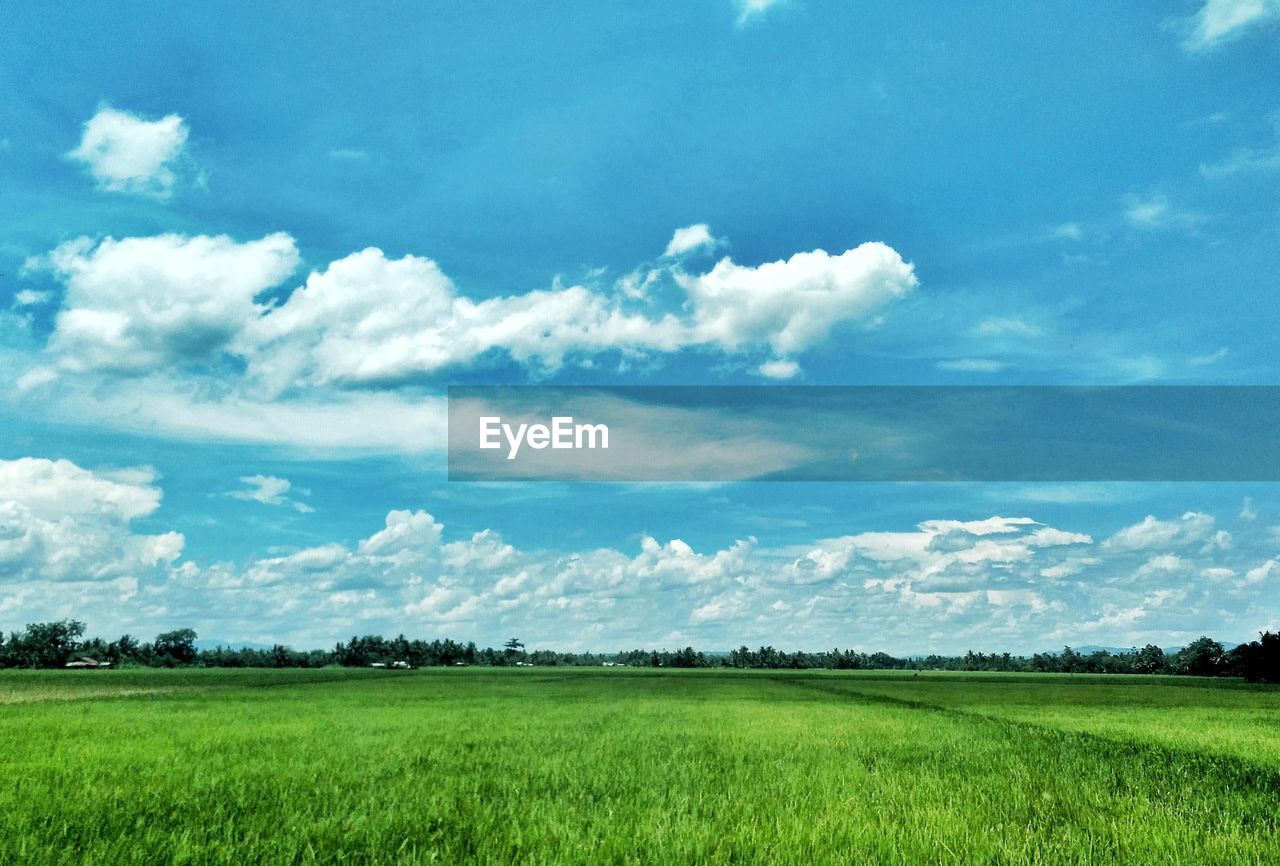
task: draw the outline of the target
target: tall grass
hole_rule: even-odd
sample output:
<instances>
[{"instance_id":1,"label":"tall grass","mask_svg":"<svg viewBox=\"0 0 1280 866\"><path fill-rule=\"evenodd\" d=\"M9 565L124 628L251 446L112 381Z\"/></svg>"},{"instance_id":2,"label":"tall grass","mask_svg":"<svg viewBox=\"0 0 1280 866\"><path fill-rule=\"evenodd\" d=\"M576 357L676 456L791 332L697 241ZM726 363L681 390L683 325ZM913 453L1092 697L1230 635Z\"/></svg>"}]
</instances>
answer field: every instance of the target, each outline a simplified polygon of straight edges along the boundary
<instances>
[{"instance_id":1,"label":"tall grass","mask_svg":"<svg viewBox=\"0 0 1280 866\"><path fill-rule=\"evenodd\" d=\"M0 862L29 863L885 863L1280 863L1280 761L1234 746L1277 719L1277 692L1168 682L1085 682L1054 677L989 678L716 672L484 671L471 669L415 672L84 672L0 677L0 694L32 693L36 698L0 704ZM1211 717L1218 733L1200 730Z\"/></svg>"}]
</instances>

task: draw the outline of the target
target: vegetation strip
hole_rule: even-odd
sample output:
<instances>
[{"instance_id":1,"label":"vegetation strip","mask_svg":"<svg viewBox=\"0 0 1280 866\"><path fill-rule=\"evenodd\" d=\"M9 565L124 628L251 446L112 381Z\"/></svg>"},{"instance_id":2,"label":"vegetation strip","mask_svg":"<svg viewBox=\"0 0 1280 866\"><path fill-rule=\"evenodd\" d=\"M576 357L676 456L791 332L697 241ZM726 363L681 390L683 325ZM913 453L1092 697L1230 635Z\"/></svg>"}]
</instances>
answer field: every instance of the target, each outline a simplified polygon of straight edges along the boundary
<instances>
[{"instance_id":1,"label":"vegetation strip","mask_svg":"<svg viewBox=\"0 0 1280 866\"><path fill-rule=\"evenodd\" d=\"M971 720L1030 735L1051 744L1068 745L1101 762L1117 759L1137 759L1143 767L1158 774L1181 775L1188 770L1202 779L1214 778L1224 789L1239 793L1244 788L1273 799L1272 807L1258 818L1271 829L1280 828L1280 769L1229 755L1214 755L1152 743L1124 740L1093 733L1069 730L941 704L874 693L796 677L772 677L773 681L794 687L853 699L863 702L936 713Z\"/></svg>"}]
</instances>

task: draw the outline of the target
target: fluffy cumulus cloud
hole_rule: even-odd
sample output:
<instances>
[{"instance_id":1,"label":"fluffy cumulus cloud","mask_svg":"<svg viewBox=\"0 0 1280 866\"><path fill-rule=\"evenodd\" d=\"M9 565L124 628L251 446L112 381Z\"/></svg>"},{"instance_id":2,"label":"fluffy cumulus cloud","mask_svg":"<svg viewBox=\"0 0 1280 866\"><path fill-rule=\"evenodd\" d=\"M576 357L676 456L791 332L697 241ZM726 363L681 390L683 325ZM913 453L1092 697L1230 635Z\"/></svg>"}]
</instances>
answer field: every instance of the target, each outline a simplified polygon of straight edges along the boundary
<instances>
[{"instance_id":1,"label":"fluffy cumulus cloud","mask_svg":"<svg viewBox=\"0 0 1280 866\"><path fill-rule=\"evenodd\" d=\"M683 327L673 315L654 320L625 310L606 296L579 285L475 301L461 295L435 262L414 255L390 260L379 250L368 249L332 263L325 271L314 273L286 302L250 324L244 351L250 361L252 375L278 388L287 383L346 386L393 384L456 366L475 363L491 352L504 352L515 360L557 369L569 352L594 353L612 349L674 351L684 343Z\"/></svg>"},{"instance_id":2,"label":"fluffy cumulus cloud","mask_svg":"<svg viewBox=\"0 0 1280 866\"><path fill-rule=\"evenodd\" d=\"M1280 0L1206 0L1195 14L1181 22L1184 33L1184 47L1190 52L1201 52L1213 49L1269 24L1273 25L1280 20Z\"/></svg>"},{"instance_id":3,"label":"fluffy cumulus cloud","mask_svg":"<svg viewBox=\"0 0 1280 866\"><path fill-rule=\"evenodd\" d=\"M281 233L240 244L227 237L165 235L94 242L85 237L59 246L42 261L30 262L28 269L48 268L66 284L66 295L49 341L49 352L62 369L80 372L91 370L138 373L184 363L206 363L218 360L243 330L264 311L254 297L287 277L298 265L298 252L291 238Z\"/></svg>"},{"instance_id":4,"label":"fluffy cumulus cloud","mask_svg":"<svg viewBox=\"0 0 1280 866\"><path fill-rule=\"evenodd\" d=\"M100 188L107 191L148 195L162 198L171 195L176 179L174 165L182 154L188 138L188 128L180 116L172 114L156 120L147 120L135 114L103 106L84 126L82 138L78 146L67 154L69 158L83 164Z\"/></svg>"},{"instance_id":5,"label":"fluffy cumulus cloud","mask_svg":"<svg viewBox=\"0 0 1280 866\"><path fill-rule=\"evenodd\" d=\"M132 522L155 513L162 497L153 472L145 468L92 472L65 460L23 458L14 460L0 460L0 581L41 581L72 582L122 580L130 583L155 574L180 557L185 542L180 533L140 534L133 531Z\"/></svg>"},{"instance_id":6,"label":"fluffy cumulus cloud","mask_svg":"<svg viewBox=\"0 0 1280 866\"><path fill-rule=\"evenodd\" d=\"M971 646L1027 646L1028 640L1175 641L1196 635L1201 612L1234 608L1228 619L1244 633L1276 612L1258 608L1258 588L1280 580L1275 559L1192 546L1181 553L1115 549L1085 533L1045 525L1028 517L925 520L911 530L861 533L794 546L769 547L750 537L702 552L681 540L642 537L634 550L602 548L573 552L525 551L505 542L494 529L447 541L444 527L426 511L394 511L379 531L352 546L327 544L256 562L232 576L211 572L218 582L210 591L263 592L266 597L310 612L329 634L341 634L358 622L399 630L497 639L513 631L545 644L597 648L680 640L710 647L754 640L810 647L853 644L903 651L927 649L958 651Z\"/></svg>"},{"instance_id":7,"label":"fluffy cumulus cloud","mask_svg":"<svg viewBox=\"0 0 1280 866\"><path fill-rule=\"evenodd\" d=\"M793 356L821 343L842 322L873 322L888 304L917 285L913 267L883 243L868 243L834 256L819 249L755 267L722 259L708 273L690 274L674 263L650 271L640 286L664 278L687 293L680 313L653 312L623 279L615 292L577 285L478 300L464 296L434 260L410 255L393 260L373 247L344 257L313 273L296 290L281 292L281 284L299 265L298 249L289 235L277 234L242 243L227 237L163 235L157 237L69 241L26 267L51 271L67 288L46 346L45 363L22 380L26 386L44 385L59 373L141 374L216 367L225 386L269 400L306 391L398 386L501 355L543 371L557 370L571 357L586 363L595 355L651 356L693 349L733 354L770 353L758 372L772 378L791 378L801 370ZM703 246L694 226L677 233L672 244ZM281 302L263 299L269 288L286 298Z\"/></svg>"},{"instance_id":8,"label":"fluffy cumulus cloud","mask_svg":"<svg viewBox=\"0 0 1280 866\"><path fill-rule=\"evenodd\" d=\"M1212 627L1224 638L1246 635L1275 622L1280 565L1267 545L1211 546L1196 517L1143 521L1097 542L1092 535L1022 517L996 516L977 520L930 519L904 530L863 532L774 547L751 536L701 550L677 538L642 537L634 545L574 550L520 549L491 528L458 536L425 510L392 510L377 529L353 543L324 542L235 563L183 561L181 534L140 534L130 524L155 515L161 498L154 474L145 469L91 471L65 461L27 458L0 462L0 616L7 625L53 616L89 617L94 630L148 632L185 624L224 638L325 645L353 633L388 632L497 642L514 632L537 644L593 650L679 642L714 648L759 641L792 647L858 646L899 652L977 648L1047 649L1059 642L1177 643ZM270 499L287 495L266 476L249 484Z\"/></svg>"},{"instance_id":9,"label":"fluffy cumulus cloud","mask_svg":"<svg viewBox=\"0 0 1280 866\"><path fill-rule=\"evenodd\" d=\"M717 242L711 233L708 224L701 223L677 229L668 244L664 253L664 257L676 257L697 249L715 246Z\"/></svg>"},{"instance_id":10,"label":"fluffy cumulus cloud","mask_svg":"<svg viewBox=\"0 0 1280 866\"><path fill-rule=\"evenodd\" d=\"M668 353L689 347L710 346L731 352L765 345L781 355L802 351L820 342L839 321L864 319L916 285L912 267L884 244L864 244L837 257L818 250L752 269L724 259L705 275L676 274L676 280L688 293L689 318L631 312L609 296L579 285L475 301L461 295L433 260L410 256L391 261L375 248L356 253L315 274L282 305L254 322L249 334L255 349L250 358L252 373L278 386L285 381L344 386L393 383L480 360L488 353L502 351L515 360L558 369L569 355L607 352ZM774 367L766 375L797 371L795 367Z\"/></svg>"},{"instance_id":11,"label":"fluffy cumulus cloud","mask_svg":"<svg viewBox=\"0 0 1280 866\"><path fill-rule=\"evenodd\" d=\"M1195 512L1187 512L1175 520L1161 520L1150 514L1140 522L1122 529L1102 543L1105 548L1124 550L1148 550L1158 548L1164 549L1208 540L1214 534L1215 518L1211 515Z\"/></svg>"},{"instance_id":12,"label":"fluffy cumulus cloud","mask_svg":"<svg viewBox=\"0 0 1280 866\"><path fill-rule=\"evenodd\" d=\"M779 358L801 351L825 339L835 325L846 320L869 320L888 303L907 294L918 283L912 267L895 251L883 243L871 242L834 256L820 249L754 267L740 265L725 257L709 272L701 275L678 274L677 281L686 290L693 313L693 338L732 351L750 343L768 345Z\"/></svg>"}]
</instances>

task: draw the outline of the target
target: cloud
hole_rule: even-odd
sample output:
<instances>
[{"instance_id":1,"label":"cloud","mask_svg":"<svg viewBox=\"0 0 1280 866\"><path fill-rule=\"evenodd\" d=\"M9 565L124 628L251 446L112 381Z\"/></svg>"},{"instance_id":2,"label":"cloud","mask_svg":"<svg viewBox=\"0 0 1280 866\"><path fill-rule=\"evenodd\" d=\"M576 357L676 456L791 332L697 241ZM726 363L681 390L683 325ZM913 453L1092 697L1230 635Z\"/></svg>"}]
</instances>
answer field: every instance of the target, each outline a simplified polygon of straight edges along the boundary
<instances>
[{"instance_id":1,"label":"cloud","mask_svg":"<svg viewBox=\"0 0 1280 866\"><path fill-rule=\"evenodd\" d=\"M228 237L167 235L157 237L69 241L26 267L49 269L68 286L46 349L49 370L135 376L157 371L217 371L220 383L271 399L316 390L382 388L411 384L453 368L482 365L502 354L537 371L555 371L571 360L584 363L602 352L637 358L695 348L734 354L770 350L775 357L759 369L766 375L800 371L790 356L818 344L839 322L873 321L882 308L917 285L912 266L885 244L869 243L835 256L819 250L751 268L723 259L707 274L665 271L688 295L682 313L653 314L645 308L643 293L658 277L651 274L631 292L607 293L580 285L474 300L462 294L434 260L411 255L391 260L374 247L351 254L312 274L281 303L258 300L297 268L299 257L293 238L280 233L242 244ZM48 381L51 373L39 369L23 380L29 386Z\"/></svg>"},{"instance_id":2,"label":"cloud","mask_svg":"<svg viewBox=\"0 0 1280 866\"><path fill-rule=\"evenodd\" d=\"M990 317L983 320L974 327L972 332L975 337L995 337L1010 336L1030 339L1043 335L1043 330L1040 326L1017 317L1011 316Z\"/></svg>"},{"instance_id":3,"label":"cloud","mask_svg":"<svg viewBox=\"0 0 1280 866\"><path fill-rule=\"evenodd\" d=\"M737 265L726 258L704 275L676 274L676 280L689 294L692 322L670 314L656 318L628 310L581 285L476 301L461 295L433 260L411 256L389 261L379 250L368 249L333 263L254 325L252 335L259 348L250 359L251 372L265 380L348 386L396 382L475 362L491 351L503 351L517 361L558 369L569 355L610 351L671 353L687 347L711 344L729 352L765 344L781 355L803 350L821 340L836 322L863 318L916 284L911 266L884 244L867 244L836 257L819 250L754 268Z\"/></svg>"},{"instance_id":4,"label":"cloud","mask_svg":"<svg viewBox=\"0 0 1280 866\"><path fill-rule=\"evenodd\" d=\"M794 378L800 371L800 366L794 361L783 359L774 359L761 364L757 371L762 375L768 378L784 380Z\"/></svg>"},{"instance_id":5,"label":"cloud","mask_svg":"<svg viewBox=\"0 0 1280 866\"><path fill-rule=\"evenodd\" d=\"M1264 25L1280 20L1280 0L1205 0L1204 5L1193 15L1181 21L1180 25L1184 32L1183 46L1187 51L1195 53L1207 51L1234 40Z\"/></svg>"},{"instance_id":6,"label":"cloud","mask_svg":"<svg viewBox=\"0 0 1280 866\"><path fill-rule=\"evenodd\" d=\"M1244 577L1245 584L1257 584L1268 580L1273 577L1280 577L1280 560L1276 559L1271 559L1254 568L1248 570Z\"/></svg>"},{"instance_id":7,"label":"cloud","mask_svg":"<svg viewBox=\"0 0 1280 866\"><path fill-rule=\"evenodd\" d=\"M956 372L985 373L992 373L999 372L1005 368L1005 364L996 360L971 358L938 361L937 367L944 370Z\"/></svg>"},{"instance_id":8,"label":"cloud","mask_svg":"<svg viewBox=\"0 0 1280 866\"><path fill-rule=\"evenodd\" d=\"M736 25L740 27L763 18L770 9L784 5L789 0L731 0L737 12Z\"/></svg>"},{"instance_id":9,"label":"cloud","mask_svg":"<svg viewBox=\"0 0 1280 866\"><path fill-rule=\"evenodd\" d=\"M326 270L314 274L281 305L254 322L245 344L251 375L277 389L296 383L345 387L395 383L475 362L488 353L501 350L517 361L558 369L569 352L599 352L613 349L674 351L686 343L685 329L673 315L653 320L640 313L627 313L604 296L579 285L475 301L459 295L453 283L433 260L412 256L389 260L380 250L368 249L332 263Z\"/></svg>"},{"instance_id":10,"label":"cloud","mask_svg":"<svg viewBox=\"0 0 1280 866\"><path fill-rule=\"evenodd\" d=\"M946 520L931 520L922 522L919 527L922 531L935 534L957 532L978 536L998 534L1016 533L1030 526L1039 526L1038 522L1030 518L1009 518L994 516L983 520L968 521Z\"/></svg>"},{"instance_id":11,"label":"cloud","mask_svg":"<svg viewBox=\"0 0 1280 866\"><path fill-rule=\"evenodd\" d=\"M309 513L315 511L312 507L286 495L292 488L291 481L273 476L253 475L240 477L240 481L247 489L232 491L225 494L232 498L280 507L289 507L301 513Z\"/></svg>"},{"instance_id":12,"label":"cloud","mask_svg":"<svg viewBox=\"0 0 1280 866\"><path fill-rule=\"evenodd\" d=\"M184 538L175 532L147 536L131 530L130 521L155 519L161 494L150 469L91 471L63 461L28 458L0 462L0 613L17 621L92 614L91 630L113 634L124 628L145 634L182 624L231 638L323 646L355 631L447 636L493 643L515 632L533 643L585 650L654 644L672 634L701 647L756 641L814 650L835 643L896 652L999 647L1027 651L1094 633L1116 643L1172 642L1201 633L1205 615L1213 615L1225 635L1246 634L1273 615L1256 589L1280 578L1280 565L1251 542L1244 550L1182 545L1170 531L1178 551L1095 542L1088 533L1046 525L1030 517L933 518L904 531L875 531L773 547L751 537L699 549L679 538L660 539L646 534L624 548L528 549L509 543L493 528L456 535L425 509L392 509L370 534L353 542L324 541L237 563L180 561ZM269 476L246 476L248 498L287 499L283 481ZM1190 512L1175 524L1211 524L1213 517Z\"/></svg>"},{"instance_id":13,"label":"cloud","mask_svg":"<svg viewBox=\"0 0 1280 866\"><path fill-rule=\"evenodd\" d=\"M1238 516L1242 520L1251 522L1256 520L1258 515L1255 509L1252 497L1245 497L1242 503L1241 509Z\"/></svg>"},{"instance_id":14,"label":"cloud","mask_svg":"<svg viewBox=\"0 0 1280 866\"><path fill-rule=\"evenodd\" d=\"M674 265L650 269L643 286L662 280L687 294L679 313L655 313L646 299L579 285L476 300L463 295L432 259L409 255L394 260L372 247L333 262L291 291L281 285L301 260L293 237L279 233L244 243L226 236L163 235L137 238L76 239L26 263L24 272L49 271L66 286L42 352L17 351L12 388L2 399L51 423L99 424L127 432L191 441L236 441L330 450L430 452L444 447L442 402L429 394L440 373L510 358L536 375L612 353L623 364L687 350L722 354L774 379L794 378L802 372L795 355L817 345L841 322L874 323L885 306L917 285L913 268L885 244L869 243L835 256L819 250L751 268L724 258L705 274L689 274Z\"/></svg>"},{"instance_id":15,"label":"cloud","mask_svg":"<svg viewBox=\"0 0 1280 866\"><path fill-rule=\"evenodd\" d=\"M1236 148L1224 159L1215 163L1200 165L1200 172L1203 177L1213 179L1231 177L1239 174L1255 172L1268 172L1280 170L1280 146L1266 148Z\"/></svg>"},{"instance_id":16,"label":"cloud","mask_svg":"<svg viewBox=\"0 0 1280 866\"><path fill-rule=\"evenodd\" d=\"M1205 216L1196 212L1177 210L1163 194L1143 195L1130 194L1124 197L1124 216L1129 225L1137 229L1149 231L1167 231L1171 230L1192 231L1205 222Z\"/></svg>"},{"instance_id":17,"label":"cloud","mask_svg":"<svg viewBox=\"0 0 1280 866\"><path fill-rule=\"evenodd\" d=\"M24 307L41 305L48 302L51 298L51 293L42 291L28 290L19 290L14 297L14 307Z\"/></svg>"},{"instance_id":18,"label":"cloud","mask_svg":"<svg viewBox=\"0 0 1280 866\"><path fill-rule=\"evenodd\" d=\"M1191 357L1187 362L1189 366L1196 367L1209 366L1217 363L1224 359L1228 356L1229 352L1228 347L1221 347L1211 353Z\"/></svg>"},{"instance_id":19,"label":"cloud","mask_svg":"<svg viewBox=\"0 0 1280 866\"><path fill-rule=\"evenodd\" d=\"M392 392L348 392L308 394L282 399L246 395L222 385L158 375L115 380L105 389L97 379L43 378L33 375L25 393L0 394L0 398L31 412L37 406L44 421L103 427L124 432L190 442L229 442L292 447L317 458L336 454L385 453L418 454L444 451L446 443L446 408L443 396Z\"/></svg>"},{"instance_id":20,"label":"cloud","mask_svg":"<svg viewBox=\"0 0 1280 866\"><path fill-rule=\"evenodd\" d=\"M78 372L97 370L134 374L178 364L216 362L240 333L265 309L253 299L288 276L298 265L299 255L291 237L278 233L244 244L225 237L165 235L143 238L107 239L97 242L84 237L60 245L43 260L29 263L28 269L46 267L65 282L67 289L63 307L58 313L48 347L60 369Z\"/></svg>"},{"instance_id":21,"label":"cloud","mask_svg":"<svg viewBox=\"0 0 1280 866\"><path fill-rule=\"evenodd\" d=\"M129 112L103 106L84 126L82 138L78 146L67 154L68 158L83 164L97 182L98 188L106 191L137 194L166 198L171 195L176 178L172 167L181 155L188 139L188 130L181 116L171 114L153 122Z\"/></svg>"},{"instance_id":22,"label":"cloud","mask_svg":"<svg viewBox=\"0 0 1280 866\"><path fill-rule=\"evenodd\" d=\"M1280 171L1280 112L1269 117L1272 129L1273 143L1263 147L1239 147L1234 149L1223 159L1218 162L1200 165L1200 174L1207 179L1221 179L1249 173Z\"/></svg>"},{"instance_id":23,"label":"cloud","mask_svg":"<svg viewBox=\"0 0 1280 866\"><path fill-rule=\"evenodd\" d=\"M838 322L869 319L888 303L909 293L918 283L912 266L885 244L872 242L833 256L822 250L795 254L790 258L752 267L737 264L727 257L719 261L710 272L700 275L676 274L677 282L686 290L693 313L693 339L732 351L749 344L766 344L780 357L799 352L823 340Z\"/></svg>"},{"instance_id":24,"label":"cloud","mask_svg":"<svg viewBox=\"0 0 1280 866\"><path fill-rule=\"evenodd\" d=\"M714 247L718 242L710 233L708 225L703 223L676 229L664 252L664 257L670 258L677 257L694 250L705 247Z\"/></svg>"},{"instance_id":25,"label":"cloud","mask_svg":"<svg viewBox=\"0 0 1280 866\"><path fill-rule=\"evenodd\" d=\"M101 581L122 578L138 579L155 573L181 556L185 538L175 531L150 536L132 532L132 521L153 515L162 500L154 471L146 467L93 472L68 461L27 457L14 460L0 460L0 580Z\"/></svg>"},{"instance_id":26,"label":"cloud","mask_svg":"<svg viewBox=\"0 0 1280 866\"><path fill-rule=\"evenodd\" d=\"M1165 548L1175 545L1188 544L1206 540L1212 534L1215 522L1212 515L1188 511L1180 519L1163 521L1149 515L1139 523L1122 529L1103 542L1103 547L1120 550L1145 550L1158 547Z\"/></svg>"}]
</instances>

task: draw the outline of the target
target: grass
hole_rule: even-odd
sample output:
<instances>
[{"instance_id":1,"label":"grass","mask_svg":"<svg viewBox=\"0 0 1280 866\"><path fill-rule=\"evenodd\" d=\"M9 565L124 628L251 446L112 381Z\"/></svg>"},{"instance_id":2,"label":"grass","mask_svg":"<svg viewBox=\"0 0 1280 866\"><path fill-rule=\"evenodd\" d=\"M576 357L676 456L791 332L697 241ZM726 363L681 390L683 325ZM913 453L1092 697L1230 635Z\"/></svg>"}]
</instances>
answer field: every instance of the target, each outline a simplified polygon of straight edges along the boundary
<instances>
[{"instance_id":1,"label":"grass","mask_svg":"<svg viewBox=\"0 0 1280 866\"><path fill-rule=\"evenodd\" d=\"M1111 863L1280 863L1280 691L1230 682L1132 678L813 673L467 669L420 671L98 671L0 674L0 863L529 863Z\"/></svg>"}]
</instances>

